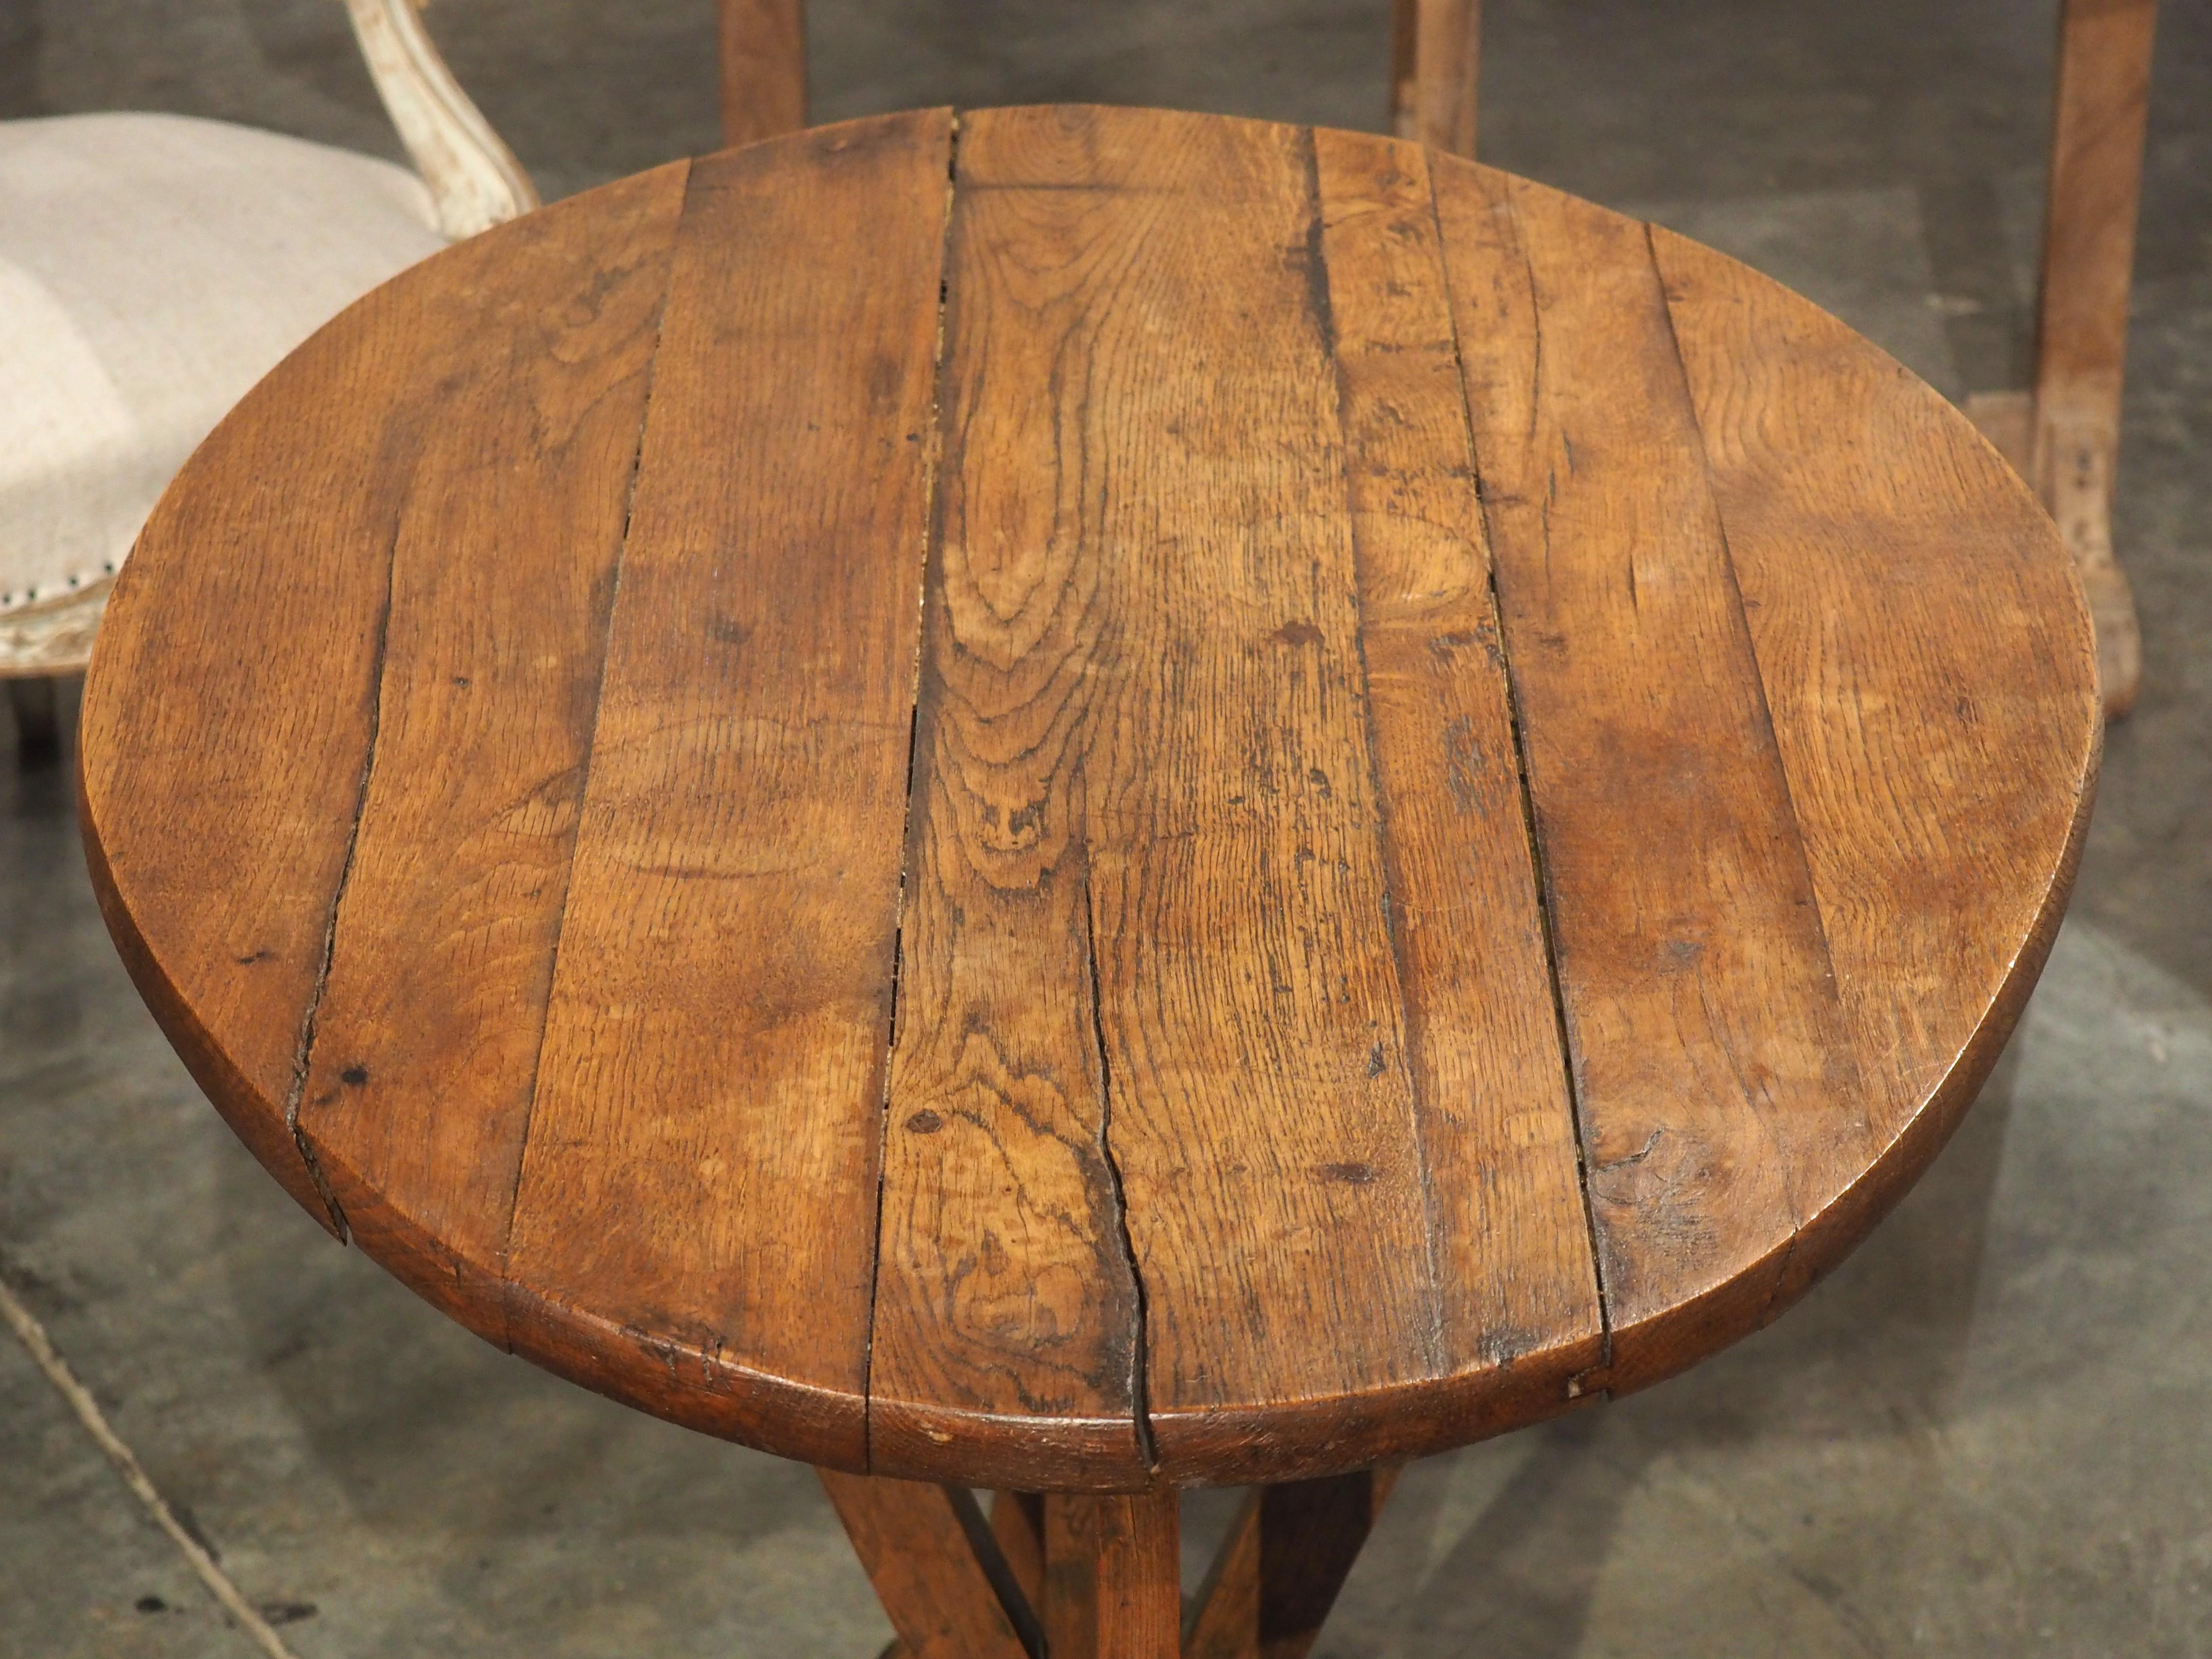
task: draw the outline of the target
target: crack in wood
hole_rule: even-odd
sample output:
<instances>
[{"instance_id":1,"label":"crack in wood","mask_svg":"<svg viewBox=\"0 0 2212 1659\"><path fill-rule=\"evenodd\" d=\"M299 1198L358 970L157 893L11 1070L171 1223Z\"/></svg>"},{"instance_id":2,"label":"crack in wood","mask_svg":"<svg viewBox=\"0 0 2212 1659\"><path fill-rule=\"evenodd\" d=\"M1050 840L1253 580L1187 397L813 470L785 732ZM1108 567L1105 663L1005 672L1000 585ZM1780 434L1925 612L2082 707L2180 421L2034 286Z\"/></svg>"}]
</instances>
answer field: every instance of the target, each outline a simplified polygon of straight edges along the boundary
<instances>
[{"instance_id":1,"label":"crack in wood","mask_svg":"<svg viewBox=\"0 0 2212 1659\"><path fill-rule=\"evenodd\" d=\"M1085 947L1090 992L1090 1012L1100 1073L1097 1147L1108 1180L1116 1237L1132 1285L1135 1311L1130 1366L1130 1395L1139 1453L1148 1470L1157 1469L1158 1462L1150 1419L1148 1393L1147 1294L1128 1224L1127 1199L1121 1171L1111 1146L1112 1093L1110 1061L1103 1022L1101 978L1097 959L1096 903L1086 863L1083 879Z\"/></svg>"},{"instance_id":2,"label":"crack in wood","mask_svg":"<svg viewBox=\"0 0 2212 1659\"><path fill-rule=\"evenodd\" d=\"M330 903L320 957L301 1023L293 1073L283 1106L283 1121L341 1243L351 1240L347 1220L300 1121L322 1006L331 976L343 902L354 870L377 757L398 544L405 509L404 497L395 506L392 531L386 549L384 594L375 623L375 639L368 667L371 684L362 765L340 872Z\"/></svg>"},{"instance_id":3,"label":"crack in wood","mask_svg":"<svg viewBox=\"0 0 2212 1659\"><path fill-rule=\"evenodd\" d=\"M1529 777L1529 760L1517 678L1505 629L1494 552L1488 561L1487 583L1498 659L1504 684L1507 722L1512 742L1517 796L1535 890L1542 947L1568 1099L1574 1119L1577 1176L1601 1327L1601 1359L1595 1370L1606 1371L1613 1363L1612 1296L1590 1188L1589 1127L1575 1063L1573 1038L1559 968L1553 894ZM1541 387L1542 329L1533 265L1516 222L1511 229L1528 287L1533 363L1530 383L1529 434L1538 429ZM1484 486L1474 413L1466 403L1466 362L1455 305L1452 309L1449 342L1462 394L1462 410L1470 469L1474 475L1477 497L1487 505L1494 497ZM1445 245L1443 223L1431 173L1430 204L1440 245ZM1577 1397L1583 1372L1569 1382L1569 1398ZM1451 271L1447 260L1443 274L1445 290L1451 291ZM1517 218L1508 204L1508 218Z\"/></svg>"},{"instance_id":4,"label":"crack in wood","mask_svg":"<svg viewBox=\"0 0 2212 1659\"><path fill-rule=\"evenodd\" d=\"M917 622L910 684L908 743L903 787L905 806L902 833L902 860L896 893L875 1164L874 1247L871 1259L862 1378L863 1448L872 1465L875 1337L881 1283L886 1160L890 1127L892 1060L896 1042L900 990L904 969L904 931L910 884L916 878L918 845L925 814L916 811L915 789L924 684L929 665L928 617L932 568L942 543L940 472L943 453L944 386L954 207L957 191L961 122L957 111L949 120L929 414L927 428L921 555L915 599Z\"/></svg>"},{"instance_id":5,"label":"crack in wood","mask_svg":"<svg viewBox=\"0 0 2212 1659\"><path fill-rule=\"evenodd\" d=\"M647 434L649 428L668 300L674 285L676 248L682 232L682 213L670 237L667 275L653 322L653 344L647 359L645 387L626 484L622 524L608 582L605 611L599 638L599 659L591 710L591 732L576 771L574 821L561 901L553 924L551 952L514 1162L514 1179L507 1196L499 1253L502 1317L508 1318L509 1256L514 1223L534 1120L536 1102L568 915L599 738L623 569L629 551ZM688 197L690 177L688 161L685 180ZM512 1351L511 1328L506 1346Z\"/></svg>"}]
</instances>

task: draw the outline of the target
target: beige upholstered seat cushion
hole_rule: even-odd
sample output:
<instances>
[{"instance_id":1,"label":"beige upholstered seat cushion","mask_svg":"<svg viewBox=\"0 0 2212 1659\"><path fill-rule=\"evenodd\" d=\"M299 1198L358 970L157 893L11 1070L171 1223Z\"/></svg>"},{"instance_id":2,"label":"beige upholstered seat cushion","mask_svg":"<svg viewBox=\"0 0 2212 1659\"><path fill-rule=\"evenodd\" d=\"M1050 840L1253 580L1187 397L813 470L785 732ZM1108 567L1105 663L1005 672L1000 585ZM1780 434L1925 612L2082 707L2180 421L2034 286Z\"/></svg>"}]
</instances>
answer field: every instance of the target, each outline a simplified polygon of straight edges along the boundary
<instances>
[{"instance_id":1,"label":"beige upholstered seat cushion","mask_svg":"<svg viewBox=\"0 0 2212 1659\"><path fill-rule=\"evenodd\" d=\"M257 380L323 322L375 283L444 246L426 190L415 176L381 161L248 128L167 115L119 113L0 122L0 619L92 584L119 565L157 495L199 440Z\"/></svg>"}]
</instances>

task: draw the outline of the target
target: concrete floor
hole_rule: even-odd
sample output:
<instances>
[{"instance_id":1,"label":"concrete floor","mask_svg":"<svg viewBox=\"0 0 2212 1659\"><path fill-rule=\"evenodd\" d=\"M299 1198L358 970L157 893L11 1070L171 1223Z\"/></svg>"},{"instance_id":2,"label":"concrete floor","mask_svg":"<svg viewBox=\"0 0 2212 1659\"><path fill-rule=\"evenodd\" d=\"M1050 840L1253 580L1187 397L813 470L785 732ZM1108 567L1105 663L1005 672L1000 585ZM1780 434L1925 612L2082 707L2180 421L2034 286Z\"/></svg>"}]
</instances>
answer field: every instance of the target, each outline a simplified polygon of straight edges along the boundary
<instances>
[{"instance_id":1,"label":"concrete floor","mask_svg":"<svg viewBox=\"0 0 2212 1659\"><path fill-rule=\"evenodd\" d=\"M1796 1312L1692 1374L1633 1399L1419 1466L1407 1475L1319 1651L1338 1656L2212 1655L2212 3L2167 0L2155 93L2117 536L2144 610L2143 700L2108 742L2105 785L2072 915L2007 1061L1958 1139L1893 1218ZM872 1656L889 1633L807 1471L666 1427L555 1381L467 1337L296 1213L203 1104L126 985L85 888L64 774L19 769L0 735L0 1276L38 1316L157 1482L300 1659L362 1656ZM1668 223L1749 258L1839 312L1949 393L2015 383L2023 373L2049 72L2052 0L1490 0L1484 125L1486 158ZM1382 105L1386 27L1382 0L816 0L817 112L825 118L930 101L1139 100L1370 127ZM0 117L126 106L209 113L395 154L333 0L0 0ZM19 1345L0 1334L0 1656L245 1656L253 1651L133 1500ZM439 0L428 14L461 73L551 195L714 143L709 0ZM1194 1557L1231 1500L1214 1493L1189 1504Z\"/></svg>"}]
</instances>

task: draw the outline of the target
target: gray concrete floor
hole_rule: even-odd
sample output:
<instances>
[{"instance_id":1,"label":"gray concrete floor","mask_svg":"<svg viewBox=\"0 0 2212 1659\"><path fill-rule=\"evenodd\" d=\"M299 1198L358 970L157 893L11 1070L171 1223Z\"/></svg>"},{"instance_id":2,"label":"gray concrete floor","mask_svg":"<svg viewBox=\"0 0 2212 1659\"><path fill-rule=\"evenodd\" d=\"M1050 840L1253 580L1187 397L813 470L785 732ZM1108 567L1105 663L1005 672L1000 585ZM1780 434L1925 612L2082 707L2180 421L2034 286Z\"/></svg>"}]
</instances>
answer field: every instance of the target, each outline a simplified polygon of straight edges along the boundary
<instances>
[{"instance_id":1,"label":"gray concrete floor","mask_svg":"<svg viewBox=\"0 0 2212 1659\"><path fill-rule=\"evenodd\" d=\"M1764 1334L1650 1394L1419 1466L1407 1477L1320 1650L1331 1656L2212 1655L2212 4L2167 0L2154 100L2117 537L2144 610L2146 684L2139 711L2110 737L2102 797L2071 918L2006 1062L1957 1140L1897 1214L1805 1304ZM0 746L0 1275L41 1320L153 1475L298 1656L871 1656L889 1634L807 1471L659 1425L545 1376L466 1337L294 1211L206 1109L132 995L103 934L83 879L64 774L21 769ZM1484 126L1486 158L1674 226L1747 258L1831 306L1949 393L2017 383L2024 371L2050 63L2052 0L1490 0ZM1097 99L1377 125L1388 33L1382 0L816 0L817 112L825 118L926 102ZM0 0L0 116L131 106L208 113L396 154L332 0ZM243 1656L253 1651L128 1495L19 1345L0 1335L0 1656ZM428 15L463 76L551 195L714 144L709 0L438 0ZM1191 1501L1193 1556L1227 1512L1218 1493Z\"/></svg>"}]
</instances>

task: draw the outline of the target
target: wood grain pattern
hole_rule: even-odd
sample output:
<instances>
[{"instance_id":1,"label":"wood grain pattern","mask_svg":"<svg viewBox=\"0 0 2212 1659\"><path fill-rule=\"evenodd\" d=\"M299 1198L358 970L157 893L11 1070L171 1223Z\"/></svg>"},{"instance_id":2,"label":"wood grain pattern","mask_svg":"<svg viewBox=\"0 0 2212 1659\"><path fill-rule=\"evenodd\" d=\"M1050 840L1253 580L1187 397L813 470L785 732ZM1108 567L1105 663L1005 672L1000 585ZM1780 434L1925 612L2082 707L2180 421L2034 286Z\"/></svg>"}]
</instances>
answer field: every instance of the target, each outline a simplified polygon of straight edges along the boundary
<instances>
[{"instance_id":1,"label":"wood grain pattern","mask_svg":"<svg viewBox=\"0 0 2212 1659\"><path fill-rule=\"evenodd\" d=\"M188 467L125 570L86 696L82 816L105 913L149 1002L217 1105L295 1194L447 1310L545 1366L678 1422L846 1471L1121 1495L1073 1516L1131 1567L1126 1610L1154 1644L1175 1486L1322 1478L1479 1437L1678 1370L1773 1315L1863 1232L1940 1145L2019 1012L2071 881L2096 754L2089 645L2063 547L1996 455L1887 358L1741 267L1554 193L1389 141L1142 111L1042 110L892 117L759 145L561 204L417 268L338 319L252 394ZM1007 1583L1048 1585L1052 1522L1013 1503ZM1110 1626L1094 1561L1079 1625Z\"/></svg>"},{"instance_id":2,"label":"wood grain pattern","mask_svg":"<svg viewBox=\"0 0 2212 1659\"><path fill-rule=\"evenodd\" d=\"M1183 1645L1184 1659L1303 1659L1311 1650L1397 1479L1397 1469L1385 1468L1263 1487L1251 1493L1216 1556Z\"/></svg>"},{"instance_id":3,"label":"wood grain pattern","mask_svg":"<svg viewBox=\"0 0 2212 1659\"><path fill-rule=\"evenodd\" d=\"M1139 1297L1107 1136L1109 1108L1095 975L1082 750L1099 717L1088 705L1115 670L1102 636L1111 602L1101 527L1079 516L1097 483L1075 469L1089 460L1084 410L1059 392L1087 378L1061 361L1064 336L1080 340L1093 288L1125 281L1131 248L1115 245L1114 194L1008 188L994 169L1023 149L979 115L961 133L947 258L939 515L925 602L924 694L916 715L908 910L901 938L900 1015L891 1066L870 1391L872 1456L878 1467L926 1474L947 1456L965 1462L975 1420L1015 1417L1032 1425L1022 1460L1033 1486L1078 1486L1088 1468L1125 1486L1144 1480ZM1013 236L1037 251L1018 262L998 255Z\"/></svg>"},{"instance_id":4,"label":"wood grain pattern","mask_svg":"<svg viewBox=\"0 0 2212 1659\"><path fill-rule=\"evenodd\" d=\"M732 152L694 166L668 301L509 1249L514 1346L554 1368L605 1385L611 1372L648 1408L688 1395L683 1413L817 1463L861 1468L878 1153L898 908L950 118L944 110L809 134L786 149ZM866 271L865 283L823 283L821 270Z\"/></svg>"},{"instance_id":5,"label":"wood grain pattern","mask_svg":"<svg viewBox=\"0 0 2212 1659\"><path fill-rule=\"evenodd\" d=\"M1973 1099L2056 933L2094 792L2100 725L2092 685L2092 635L2048 522L2001 459L1966 439L1965 421L1941 397L1819 309L1719 254L1657 229L1652 238L1802 838L1854 1052L1883 1059L1857 1079L1879 1157L1837 1191L1806 1190L1808 1218L1776 1305L1784 1305L1899 1196Z\"/></svg>"},{"instance_id":6,"label":"wood grain pattern","mask_svg":"<svg viewBox=\"0 0 2212 1659\"><path fill-rule=\"evenodd\" d=\"M908 1659L1036 1659L1042 1646L1039 1628L1020 1596L1004 1596L1005 1568L995 1558L973 1495L964 1489L821 1470L819 1476L899 1638L899 1652Z\"/></svg>"},{"instance_id":7,"label":"wood grain pattern","mask_svg":"<svg viewBox=\"0 0 2212 1659\"><path fill-rule=\"evenodd\" d=\"M457 249L444 289L459 312L447 325L481 343L440 380L432 438L413 465L385 560L388 574L371 737L323 987L311 1009L295 1127L356 1238L410 1285L495 1341L506 1341L502 1261L543 1025L516 1010L544 1010L550 981L650 368L689 164L682 163L617 185L590 216L544 215L497 246ZM579 259L578 232L588 229L592 260ZM532 566L532 583L511 580L518 563Z\"/></svg>"},{"instance_id":8,"label":"wood grain pattern","mask_svg":"<svg viewBox=\"0 0 2212 1659\"><path fill-rule=\"evenodd\" d=\"M720 98L723 141L733 148L799 131L807 125L808 90L805 0L718 0Z\"/></svg>"},{"instance_id":9,"label":"wood grain pattern","mask_svg":"<svg viewBox=\"0 0 2212 1659\"><path fill-rule=\"evenodd\" d=\"M1437 177L1506 642L1523 726L1526 772L1541 853L1611 1337L1610 1386L1626 1387L1668 1373L1760 1316L1811 1206L1861 1170L1875 1147L1802 846L1661 289L1643 225L1488 170L1450 163Z\"/></svg>"}]
</instances>

